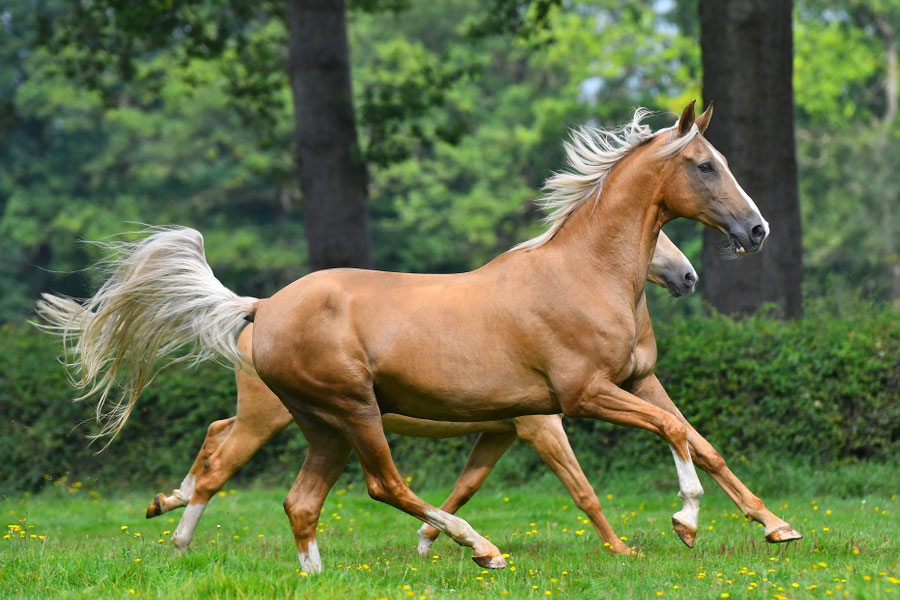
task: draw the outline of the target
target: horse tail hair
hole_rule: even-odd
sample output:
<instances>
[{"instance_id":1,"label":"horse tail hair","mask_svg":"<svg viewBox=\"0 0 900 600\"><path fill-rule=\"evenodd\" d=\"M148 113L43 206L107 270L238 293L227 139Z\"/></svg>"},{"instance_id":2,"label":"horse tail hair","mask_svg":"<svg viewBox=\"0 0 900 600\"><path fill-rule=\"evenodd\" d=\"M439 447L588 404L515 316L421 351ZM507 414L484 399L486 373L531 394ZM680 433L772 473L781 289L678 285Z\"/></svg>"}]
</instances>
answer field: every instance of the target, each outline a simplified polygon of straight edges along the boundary
<instances>
[{"instance_id":1,"label":"horse tail hair","mask_svg":"<svg viewBox=\"0 0 900 600\"><path fill-rule=\"evenodd\" d=\"M83 393L76 400L97 396L96 417L103 427L93 438L109 437L104 450L120 431L131 413L140 393L162 369L177 363L214 360L230 368L241 368L254 373L252 364L237 348L237 335L255 313L257 298L239 297L219 282L206 261L202 234L195 230L182 227L151 227L140 233L150 234L135 242L105 242L96 244L111 251L112 257L100 263L109 276L93 297L82 303L67 297L43 294L36 311L43 321L35 325L62 338L66 364L73 385Z\"/></svg>"}]
</instances>

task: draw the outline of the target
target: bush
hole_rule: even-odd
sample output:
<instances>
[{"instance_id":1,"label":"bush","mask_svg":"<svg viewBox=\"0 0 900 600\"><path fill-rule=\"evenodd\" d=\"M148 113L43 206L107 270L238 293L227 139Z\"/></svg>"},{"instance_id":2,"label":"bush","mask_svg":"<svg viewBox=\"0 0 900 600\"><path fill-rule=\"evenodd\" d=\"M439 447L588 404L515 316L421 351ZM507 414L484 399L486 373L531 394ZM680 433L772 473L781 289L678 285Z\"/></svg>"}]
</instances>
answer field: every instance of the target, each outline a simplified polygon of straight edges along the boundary
<instances>
[{"instance_id":1,"label":"bush","mask_svg":"<svg viewBox=\"0 0 900 600\"><path fill-rule=\"evenodd\" d=\"M682 319L656 323L660 352L658 375L684 414L734 466L804 462L823 466L866 460L890 462L900 453L900 310L883 307L848 316L814 315L789 323L758 317L737 321L722 317ZM104 486L150 485L172 488L189 469L211 421L234 415L235 387L232 374L216 364L164 371L142 396L128 424L106 452L95 454L100 443L87 447L93 415L92 402L71 403L74 392L57 360L60 350L59 341L25 326L0 328L0 356L4 369L0 376L0 485L4 490L37 488L47 477L101 481ZM651 434L590 421L567 420L566 428L586 472L668 465L670 458L667 447ZM434 481L450 484L448 475L460 468L474 438L437 441L391 436L392 451L402 473L413 475L420 486ZM297 473L305 454L305 442L293 427L260 450L239 477L287 485ZM530 480L536 471L546 471L533 451L518 443L501 463L494 478L513 485ZM353 478L360 478L355 461L349 468Z\"/></svg>"}]
</instances>

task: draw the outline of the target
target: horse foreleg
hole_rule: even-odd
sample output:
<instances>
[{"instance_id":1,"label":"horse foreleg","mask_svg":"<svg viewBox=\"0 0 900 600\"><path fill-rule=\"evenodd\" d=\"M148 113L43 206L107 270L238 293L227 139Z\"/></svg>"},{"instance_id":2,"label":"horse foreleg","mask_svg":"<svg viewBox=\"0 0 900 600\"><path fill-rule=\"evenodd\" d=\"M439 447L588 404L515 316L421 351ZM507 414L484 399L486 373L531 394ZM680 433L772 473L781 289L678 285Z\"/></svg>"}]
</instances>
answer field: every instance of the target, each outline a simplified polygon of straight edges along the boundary
<instances>
[{"instance_id":1,"label":"horse foreleg","mask_svg":"<svg viewBox=\"0 0 900 600\"><path fill-rule=\"evenodd\" d=\"M409 488L394 465L384 432L378 407L373 402L367 414L363 415L356 408L356 414L341 420L344 431L360 461L366 478L369 495L374 499L391 505L429 524L446 534L458 544L473 548L473 561L485 568L504 568L507 564L497 547L480 535L464 520L428 504L416 496Z\"/></svg>"},{"instance_id":2,"label":"horse foreleg","mask_svg":"<svg viewBox=\"0 0 900 600\"><path fill-rule=\"evenodd\" d=\"M174 490L171 496L167 496L163 493L156 494L146 512L146 518L152 518L181 507L187 506L194 492L197 478L202 471L204 462L216 451L233 427L236 417L216 421L210 424L206 437L189 472L183 480L179 488Z\"/></svg>"},{"instance_id":3,"label":"horse foreleg","mask_svg":"<svg viewBox=\"0 0 900 600\"><path fill-rule=\"evenodd\" d=\"M622 426L638 427L653 432L669 443L675 461L679 484L679 495L684 507L674 514L672 519L675 532L688 547L693 547L699 520L699 504L703 491L692 462L687 441L687 430L683 423L672 414L622 389L607 379L599 376L592 381L581 395L561 402L565 415L572 417L584 417L598 419Z\"/></svg>"},{"instance_id":4,"label":"horse foreleg","mask_svg":"<svg viewBox=\"0 0 900 600\"><path fill-rule=\"evenodd\" d=\"M488 475L499 459L516 439L516 434L511 431L499 433L482 433L473 447L463 471L459 477L451 494L439 508L445 512L453 514L461 507L478 491ZM420 555L425 556L429 554L433 543L441 532L426 521L418 531L418 543L417 550Z\"/></svg>"},{"instance_id":5,"label":"horse foreleg","mask_svg":"<svg viewBox=\"0 0 900 600\"><path fill-rule=\"evenodd\" d=\"M687 428L690 448L697 465L709 474L720 486L732 500L745 516L763 525L766 540L772 543L785 542L803 538L801 534L766 508L762 500L756 496L730 471L725 461L709 442L693 428L677 408L654 375L642 381L636 386L635 393L649 402L675 415Z\"/></svg>"},{"instance_id":6,"label":"horse foreleg","mask_svg":"<svg viewBox=\"0 0 900 600\"><path fill-rule=\"evenodd\" d=\"M562 421L559 415L537 415L514 418L513 421L519 438L525 441L534 448L544 462L554 473L569 492L576 506L588 516L608 552L612 554L636 554L636 552L623 543L616 535L602 511L601 504L594 491L584 474L574 454L562 425Z\"/></svg>"}]
</instances>

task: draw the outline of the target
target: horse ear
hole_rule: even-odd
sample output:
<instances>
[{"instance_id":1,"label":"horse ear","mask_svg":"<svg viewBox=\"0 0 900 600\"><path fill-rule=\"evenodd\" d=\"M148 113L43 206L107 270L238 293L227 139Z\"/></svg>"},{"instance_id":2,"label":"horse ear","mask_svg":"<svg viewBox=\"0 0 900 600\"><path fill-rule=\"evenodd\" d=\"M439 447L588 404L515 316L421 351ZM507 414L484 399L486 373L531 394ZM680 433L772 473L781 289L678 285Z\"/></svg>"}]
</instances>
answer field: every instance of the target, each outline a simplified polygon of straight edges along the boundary
<instances>
[{"instance_id":1,"label":"horse ear","mask_svg":"<svg viewBox=\"0 0 900 600\"><path fill-rule=\"evenodd\" d=\"M678 122L678 131L679 137L685 135L691 128L695 121L695 113L694 108L696 100L692 100L684 109Z\"/></svg>"},{"instance_id":2,"label":"horse ear","mask_svg":"<svg viewBox=\"0 0 900 600\"><path fill-rule=\"evenodd\" d=\"M701 134L704 133L708 126L713 113L713 103L711 100L706 109L696 118L695 122Z\"/></svg>"}]
</instances>

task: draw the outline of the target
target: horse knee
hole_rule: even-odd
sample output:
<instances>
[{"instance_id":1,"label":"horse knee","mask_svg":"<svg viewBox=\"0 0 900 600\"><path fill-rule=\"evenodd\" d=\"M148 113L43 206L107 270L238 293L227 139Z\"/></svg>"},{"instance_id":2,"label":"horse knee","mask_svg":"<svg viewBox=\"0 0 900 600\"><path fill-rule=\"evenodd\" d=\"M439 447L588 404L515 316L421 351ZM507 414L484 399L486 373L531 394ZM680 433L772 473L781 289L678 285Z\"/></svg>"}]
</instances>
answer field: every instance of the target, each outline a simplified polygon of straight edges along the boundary
<instances>
[{"instance_id":1,"label":"horse knee","mask_svg":"<svg viewBox=\"0 0 900 600\"><path fill-rule=\"evenodd\" d=\"M367 477L367 485L369 496L377 501L396 506L398 501L403 498L408 489L401 481L385 480L376 476Z\"/></svg>"},{"instance_id":2,"label":"horse knee","mask_svg":"<svg viewBox=\"0 0 900 600\"><path fill-rule=\"evenodd\" d=\"M678 451L679 456L684 452L688 452L687 437L687 430L681 422L673 417L665 420L662 424L660 434Z\"/></svg>"},{"instance_id":3,"label":"horse knee","mask_svg":"<svg viewBox=\"0 0 900 600\"><path fill-rule=\"evenodd\" d=\"M215 452L220 446L222 442L233 427L236 417L231 417L227 419L215 421L210 424L208 428L207 434L201 447L200 456L208 456Z\"/></svg>"},{"instance_id":4,"label":"horse knee","mask_svg":"<svg viewBox=\"0 0 900 600\"><path fill-rule=\"evenodd\" d=\"M212 422L209 426L207 436L214 437L221 434L232 427L236 419L234 416L227 419L219 420Z\"/></svg>"},{"instance_id":5,"label":"horse knee","mask_svg":"<svg viewBox=\"0 0 900 600\"><path fill-rule=\"evenodd\" d=\"M367 490L370 497L376 501L385 503L389 500L389 495L387 487L384 481L376 477L367 478Z\"/></svg>"},{"instance_id":6,"label":"horse knee","mask_svg":"<svg viewBox=\"0 0 900 600\"><path fill-rule=\"evenodd\" d=\"M301 502L293 501L289 495L283 503L284 510L289 519L292 531L296 538L314 537L316 527L318 522L319 512L312 507Z\"/></svg>"},{"instance_id":7,"label":"horse knee","mask_svg":"<svg viewBox=\"0 0 900 600\"><path fill-rule=\"evenodd\" d=\"M293 500L289 495L283 502L283 508L286 514L292 522L296 520L299 521L305 521L318 514L308 506L301 502Z\"/></svg>"},{"instance_id":8,"label":"horse knee","mask_svg":"<svg viewBox=\"0 0 900 600\"><path fill-rule=\"evenodd\" d=\"M727 466L725 461L719 453L714 450L711 452L697 453L695 457L695 462L705 471L709 473L715 473L723 471Z\"/></svg>"},{"instance_id":9,"label":"horse knee","mask_svg":"<svg viewBox=\"0 0 900 600\"><path fill-rule=\"evenodd\" d=\"M223 472L218 463L211 458L204 461L204 468L201 474L197 476L194 493L202 497L211 497L223 487L228 479L228 474Z\"/></svg>"},{"instance_id":10,"label":"horse knee","mask_svg":"<svg viewBox=\"0 0 900 600\"><path fill-rule=\"evenodd\" d=\"M573 499L577 507L585 513L597 513L602 512L600 501L592 491L581 490L572 494Z\"/></svg>"}]
</instances>

